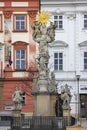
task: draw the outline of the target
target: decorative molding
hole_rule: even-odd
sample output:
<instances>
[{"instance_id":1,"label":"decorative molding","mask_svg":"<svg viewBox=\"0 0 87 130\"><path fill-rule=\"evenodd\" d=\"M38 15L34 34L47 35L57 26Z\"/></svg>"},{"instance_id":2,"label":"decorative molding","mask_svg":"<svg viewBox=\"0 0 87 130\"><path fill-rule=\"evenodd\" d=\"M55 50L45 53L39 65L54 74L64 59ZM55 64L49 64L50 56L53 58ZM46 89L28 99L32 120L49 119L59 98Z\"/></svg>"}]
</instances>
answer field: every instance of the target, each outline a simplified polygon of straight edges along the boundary
<instances>
[{"instance_id":1,"label":"decorative molding","mask_svg":"<svg viewBox=\"0 0 87 130\"><path fill-rule=\"evenodd\" d=\"M5 20L6 19L10 19L12 14L12 11L4 11Z\"/></svg>"},{"instance_id":2,"label":"decorative molding","mask_svg":"<svg viewBox=\"0 0 87 130\"><path fill-rule=\"evenodd\" d=\"M67 47L69 45L67 43L63 41L58 40L56 41L52 42L54 43L49 44L49 47L57 47L55 46L62 47Z\"/></svg>"},{"instance_id":3,"label":"decorative molding","mask_svg":"<svg viewBox=\"0 0 87 130\"><path fill-rule=\"evenodd\" d=\"M11 44L13 45L17 45L21 46L24 45L28 45L29 43L21 41L17 41Z\"/></svg>"},{"instance_id":4,"label":"decorative molding","mask_svg":"<svg viewBox=\"0 0 87 130\"><path fill-rule=\"evenodd\" d=\"M68 13L66 13L67 18L70 20L72 20L76 18L76 13L70 12Z\"/></svg>"},{"instance_id":5,"label":"decorative molding","mask_svg":"<svg viewBox=\"0 0 87 130\"><path fill-rule=\"evenodd\" d=\"M27 1L23 2L13 2L11 3L12 7L28 7L28 1L26 2Z\"/></svg>"},{"instance_id":6,"label":"decorative molding","mask_svg":"<svg viewBox=\"0 0 87 130\"><path fill-rule=\"evenodd\" d=\"M33 11L28 11L28 13L31 18L35 18L37 13L37 10Z\"/></svg>"},{"instance_id":7,"label":"decorative molding","mask_svg":"<svg viewBox=\"0 0 87 130\"><path fill-rule=\"evenodd\" d=\"M87 47L87 41L85 41L78 44L80 47Z\"/></svg>"},{"instance_id":8,"label":"decorative molding","mask_svg":"<svg viewBox=\"0 0 87 130\"><path fill-rule=\"evenodd\" d=\"M0 7L4 7L4 2L0 2Z\"/></svg>"}]
</instances>

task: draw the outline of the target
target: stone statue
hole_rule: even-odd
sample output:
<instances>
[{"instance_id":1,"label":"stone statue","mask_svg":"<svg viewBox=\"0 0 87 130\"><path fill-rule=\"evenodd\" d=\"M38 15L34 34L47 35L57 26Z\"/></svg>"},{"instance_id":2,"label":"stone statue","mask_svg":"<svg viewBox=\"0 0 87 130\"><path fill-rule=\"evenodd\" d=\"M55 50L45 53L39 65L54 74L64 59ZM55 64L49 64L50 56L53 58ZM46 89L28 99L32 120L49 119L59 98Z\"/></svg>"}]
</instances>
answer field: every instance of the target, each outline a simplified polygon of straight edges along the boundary
<instances>
[{"instance_id":1,"label":"stone statue","mask_svg":"<svg viewBox=\"0 0 87 130\"><path fill-rule=\"evenodd\" d=\"M63 102L62 108L65 109L70 109L70 105L71 97L71 93L69 88L67 84L65 84L65 86L62 92L61 93L61 98Z\"/></svg>"},{"instance_id":2,"label":"stone statue","mask_svg":"<svg viewBox=\"0 0 87 130\"><path fill-rule=\"evenodd\" d=\"M50 81L49 90L51 92L55 92L56 90L57 83L56 82L54 72L51 72L51 77Z\"/></svg>"},{"instance_id":3,"label":"stone statue","mask_svg":"<svg viewBox=\"0 0 87 130\"><path fill-rule=\"evenodd\" d=\"M39 76L41 79L46 78L48 70L47 66L48 64L48 55L45 55L45 53L40 55L39 56L36 60L37 69L39 73Z\"/></svg>"},{"instance_id":4,"label":"stone statue","mask_svg":"<svg viewBox=\"0 0 87 130\"><path fill-rule=\"evenodd\" d=\"M38 82L38 75L39 74L35 73L33 79L32 87L32 91L35 92L39 91Z\"/></svg>"},{"instance_id":5,"label":"stone statue","mask_svg":"<svg viewBox=\"0 0 87 130\"><path fill-rule=\"evenodd\" d=\"M39 49L40 53L47 52L48 50L48 44L46 43L49 43L55 40L54 37L55 39L55 31L56 25L55 25L51 22L49 27L48 28L45 26L41 26L41 24L40 23L36 21L36 22L33 28L34 32L33 30L33 38L38 44L39 42Z\"/></svg>"},{"instance_id":6,"label":"stone statue","mask_svg":"<svg viewBox=\"0 0 87 130\"><path fill-rule=\"evenodd\" d=\"M50 22L50 26L48 27L47 32L51 39L51 41L54 41L55 39L54 40L55 36L55 30L57 26L56 23L54 26L53 22Z\"/></svg>"},{"instance_id":7,"label":"stone statue","mask_svg":"<svg viewBox=\"0 0 87 130\"><path fill-rule=\"evenodd\" d=\"M22 102L22 95L21 97L22 92L19 90L17 86L16 85L15 91L12 96L12 100L14 105L14 110L21 110L22 105L21 100Z\"/></svg>"},{"instance_id":8,"label":"stone statue","mask_svg":"<svg viewBox=\"0 0 87 130\"><path fill-rule=\"evenodd\" d=\"M35 21L34 25L32 26L33 32L32 36L33 36L34 39L37 43L37 40L36 40L41 34L40 28L41 24L39 22Z\"/></svg>"},{"instance_id":9,"label":"stone statue","mask_svg":"<svg viewBox=\"0 0 87 130\"><path fill-rule=\"evenodd\" d=\"M51 21L49 26L44 25L37 21L33 24L35 25L31 28L33 28L33 32L32 37L33 35L33 40L39 44L39 55L36 59L36 65L38 73L38 78L35 78L34 76L33 85L33 89L32 89L34 93L34 90L38 92L39 91L48 91L52 92L55 91L56 84L53 82L55 82L53 78L55 77L51 77L51 81L49 78L49 70L48 66L50 55L49 57L48 48L48 43L50 43L54 41L55 39L55 30L57 26L55 25L54 25ZM43 89L40 88L43 87Z\"/></svg>"}]
</instances>

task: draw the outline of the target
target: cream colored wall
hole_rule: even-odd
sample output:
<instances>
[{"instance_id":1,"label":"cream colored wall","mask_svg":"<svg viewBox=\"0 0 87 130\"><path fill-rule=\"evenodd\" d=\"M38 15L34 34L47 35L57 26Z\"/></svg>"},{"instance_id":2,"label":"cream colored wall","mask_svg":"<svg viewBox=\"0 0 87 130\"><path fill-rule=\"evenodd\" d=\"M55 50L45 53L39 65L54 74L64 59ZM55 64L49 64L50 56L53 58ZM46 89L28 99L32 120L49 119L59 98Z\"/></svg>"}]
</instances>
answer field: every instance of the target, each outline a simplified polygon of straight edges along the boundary
<instances>
[{"instance_id":1,"label":"cream colored wall","mask_svg":"<svg viewBox=\"0 0 87 130\"><path fill-rule=\"evenodd\" d=\"M0 7L4 7L4 2L0 2Z\"/></svg>"},{"instance_id":2,"label":"cream colored wall","mask_svg":"<svg viewBox=\"0 0 87 130\"><path fill-rule=\"evenodd\" d=\"M12 7L27 7L28 6L28 2L12 2L11 6L12 4Z\"/></svg>"}]
</instances>

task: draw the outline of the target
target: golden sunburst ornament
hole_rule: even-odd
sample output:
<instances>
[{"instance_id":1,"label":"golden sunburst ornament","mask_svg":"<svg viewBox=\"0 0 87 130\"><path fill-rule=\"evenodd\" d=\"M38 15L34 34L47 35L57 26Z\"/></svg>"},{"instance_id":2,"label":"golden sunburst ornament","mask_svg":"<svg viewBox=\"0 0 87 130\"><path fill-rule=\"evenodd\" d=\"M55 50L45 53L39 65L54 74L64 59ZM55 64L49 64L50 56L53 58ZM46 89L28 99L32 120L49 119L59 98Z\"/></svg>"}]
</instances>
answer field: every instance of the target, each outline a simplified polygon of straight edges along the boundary
<instances>
[{"instance_id":1,"label":"golden sunburst ornament","mask_svg":"<svg viewBox=\"0 0 87 130\"><path fill-rule=\"evenodd\" d=\"M38 12L36 16L36 21L40 22L44 27L50 20L51 14L49 12L45 11L40 11L42 12Z\"/></svg>"}]
</instances>

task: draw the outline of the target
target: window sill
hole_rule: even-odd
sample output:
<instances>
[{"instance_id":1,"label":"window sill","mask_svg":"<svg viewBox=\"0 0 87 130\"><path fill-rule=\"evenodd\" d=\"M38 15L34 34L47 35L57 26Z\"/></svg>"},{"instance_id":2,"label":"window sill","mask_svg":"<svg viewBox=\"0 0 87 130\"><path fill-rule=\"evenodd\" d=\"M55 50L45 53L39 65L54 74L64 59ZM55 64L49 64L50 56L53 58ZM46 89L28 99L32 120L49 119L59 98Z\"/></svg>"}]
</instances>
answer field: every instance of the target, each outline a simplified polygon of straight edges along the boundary
<instances>
[{"instance_id":1,"label":"window sill","mask_svg":"<svg viewBox=\"0 0 87 130\"><path fill-rule=\"evenodd\" d=\"M87 69L85 69L80 72L86 72L87 74Z\"/></svg>"},{"instance_id":2,"label":"window sill","mask_svg":"<svg viewBox=\"0 0 87 130\"><path fill-rule=\"evenodd\" d=\"M26 69L22 70L17 70L15 69L16 72L21 72L26 71Z\"/></svg>"},{"instance_id":3,"label":"window sill","mask_svg":"<svg viewBox=\"0 0 87 130\"><path fill-rule=\"evenodd\" d=\"M61 28L56 28L56 30L60 30L58 31L63 30L65 30L63 28L59 29Z\"/></svg>"},{"instance_id":4,"label":"window sill","mask_svg":"<svg viewBox=\"0 0 87 130\"><path fill-rule=\"evenodd\" d=\"M54 72L64 72L64 70L54 70Z\"/></svg>"},{"instance_id":5,"label":"window sill","mask_svg":"<svg viewBox=\"0 0 87 130\"><path fill-rule=\"evenodd\" d=\"M64 32L64 29L57 29L54 31L59 32Z\"/></svg>"},{"instance_id":6,"label":"window sill","mask_svg":"<svg viewBox=\"0 0 87 130\"><path fill-rule=\"evenodd\" d=\"M13 30L14 33L22 33L29 32L27 30L21 31L23 30L19 31L21 30Z\"/></svg>"}]
</instances>

